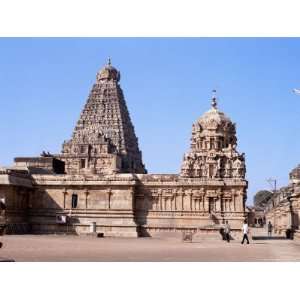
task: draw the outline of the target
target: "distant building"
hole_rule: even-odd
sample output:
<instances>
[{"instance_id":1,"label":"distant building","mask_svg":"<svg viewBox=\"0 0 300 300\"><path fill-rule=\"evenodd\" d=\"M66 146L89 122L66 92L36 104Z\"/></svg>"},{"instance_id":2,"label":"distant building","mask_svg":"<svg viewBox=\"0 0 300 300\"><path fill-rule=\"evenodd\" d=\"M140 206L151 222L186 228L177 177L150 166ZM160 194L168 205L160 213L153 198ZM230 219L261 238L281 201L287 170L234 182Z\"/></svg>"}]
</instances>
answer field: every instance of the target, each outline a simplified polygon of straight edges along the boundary
<instances>
[{"instance_id":1,"label":"distant building","mask_svg":"<svg viewBox=\"0 0 300 300\"><path fill-rule=\"evenodd\" d=\"M299 165L291 171L289 175L290 179L290 182L288 186L283 187L274 193L273 197L268 201L265 211L266 218L267 222L271 222L276 233L283 234L290 230L294 233L294 236L300 238L299 224L300 208L300 165Z\"/></svg>"},{"instance_id":2,"label":"distant building","mask_svg":"<svg viewBox=\"0 0 300 300\"><path fill-rule=\"evenodd\" d=\"M254 206L247 206L246 209L247 217L249 226L254 227L262 227L264 226L266 221L265 218L265 212L262 208Z\"/></svg>"},{"instance_id":3,"label":"distant building","mask_svg":"<svg viewBox=\"0 0 300 300\"><path fill-rule=\"evenodd\" d=\"M248 224L253 227L264 227L266 224L265 212L268 201L274 196L273 192L266 190L259 190L255 195L253 199L253 206L248 206L247 209L248 220Z\"/></svg>"},{"instance_id":4,"label":"distant building","mask_svg":"<svg viewBox=\"0 0 300 300\"><path fill-rule=\"evenodd\" d=\"M211 109L196 121L192 129L191 148L184 156L180 174L148 174L142 161L142 156L120 85L120 72L109 63L97 75L96 82L93 86L70 140L64 142L61 154L42 153L40 157L20 157L15 159L15 166L0 171L0 198L5 199L6 205L5 213L8 226L8 232L13 233L23 232L46 233L63 232L86 233L90 231L102 232L107 236L153 236L158 233L173 232L180 232L184 230L199 230L202 234L216 233L228 220L233 232L240 230L245 215L245 207L247 184L245 177L246 168L244 154L239 154L236 148L237 142L235 125L225 114L218 110L216 96L212 100Z\"/></svg>"}]
</instances>

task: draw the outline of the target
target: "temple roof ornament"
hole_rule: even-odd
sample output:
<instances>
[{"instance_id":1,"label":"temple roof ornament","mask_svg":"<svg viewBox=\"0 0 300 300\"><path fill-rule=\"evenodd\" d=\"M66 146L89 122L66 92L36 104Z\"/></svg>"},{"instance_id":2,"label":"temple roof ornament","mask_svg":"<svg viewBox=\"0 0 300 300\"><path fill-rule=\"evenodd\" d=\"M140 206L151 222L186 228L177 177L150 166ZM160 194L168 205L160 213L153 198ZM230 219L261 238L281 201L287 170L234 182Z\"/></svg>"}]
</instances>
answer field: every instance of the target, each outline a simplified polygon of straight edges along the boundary
<instances>
[{"instance_id":1,"label":"temple roof ornament","mask_svg":"<svg viewBox=\"0 0 300 300\"><path fill-rule=\"evenodd\" d=\"M217 108L217 101L216 94L216 90L212 90L213 93L212 98L212 103L211 101L212 108L218 109Z\"/></svg>"},{"instance_id":2,"label":"temple roof ornament","mask_svg":"<svg viewBox=\"0 0 300 300\"><path fill-rule=\"evenodd\" d=\"M199 124L204 128L209 127L213 124L217 125L215 126L223 125L224 123L228 124L232 124L232 122L229 117L228 117L222 112L218 110L217 105L216 90L213 90L213 96L211 100L211 109L209 110L201 116L198 120L198 124Z\"/></svg>"},{"instance_id":3,"label":"temple roof ornament","mask_svg":"<svg viewBox=\"0 0 300 300\"><path fill-rule=\"evenodd\" d=\"M120 78L120 73L116 68L112 66L111 62L111 58L108 58L108 62L107 63L97 74L97 81L114 81L119 82Z\"/></svg>"}]
</instances>

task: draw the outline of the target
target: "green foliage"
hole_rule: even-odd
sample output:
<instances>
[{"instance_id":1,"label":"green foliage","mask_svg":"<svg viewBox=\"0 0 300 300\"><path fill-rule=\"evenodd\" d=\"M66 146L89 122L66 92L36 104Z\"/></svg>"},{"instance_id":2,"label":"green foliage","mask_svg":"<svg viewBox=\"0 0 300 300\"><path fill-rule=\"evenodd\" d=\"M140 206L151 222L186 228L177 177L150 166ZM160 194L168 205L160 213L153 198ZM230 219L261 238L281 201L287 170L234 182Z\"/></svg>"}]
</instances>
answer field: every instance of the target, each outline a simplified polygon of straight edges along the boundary
<instances>
[{"instance_id":1,"label":"green foliage","mask_svg":"<svg viewBox=\"0 0 300 300\"><path fill-rule=\"evenodd\" d=\"M267 190L261 190L256 193L254 197L254 206L257 208L264 208L267 203L271 198L273 194L273 193Z\"/></svg>"}]
</instances>

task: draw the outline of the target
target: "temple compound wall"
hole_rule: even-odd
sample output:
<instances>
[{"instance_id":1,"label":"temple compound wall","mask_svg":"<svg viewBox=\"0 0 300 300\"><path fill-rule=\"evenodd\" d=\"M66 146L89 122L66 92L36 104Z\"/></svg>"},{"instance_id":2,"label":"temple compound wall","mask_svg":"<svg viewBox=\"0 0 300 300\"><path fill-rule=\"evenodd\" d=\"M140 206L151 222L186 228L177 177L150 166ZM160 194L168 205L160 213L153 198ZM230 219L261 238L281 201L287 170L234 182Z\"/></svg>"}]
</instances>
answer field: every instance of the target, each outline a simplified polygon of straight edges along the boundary
<instances>
[{"instance_id":1,"label":"temple compound wall","mask_svg":"<svg viewBox=\"0 0 300 300\"><path fill-rule=\"evenodd\" d=\"M191 180L181 179L175 175L139 175L123 174L107 178L74 176L70 175L32 175L32 186L17 189L7 184L7 189L2 191L8 205L6 210L8 223L14 224L14 229L21 233L27 228L36 233L48 233L71 232L80 234L89 233L91 222L96 222L96 232L102 232L107 236L152 236L160 232L180 232L184 230L199 230L204 233L209 233L218 230L227 219L234 231L238 231L244 216L244 192L245 186L241 186L240 182L232 180L222 181ZM64 224L57 222L59 216L66 216L67 220ZM77 204L72 203L75 195Z\"/></svg>"},{"instance_id":2,"label":"temple compound wall","mask_svg":"<svg viewBox=\"0 0 300 300\"><path fill-rule=\"evenodd\" d=\"M288 231L292 231L292 236L300 240L300 232L299 228L300 224L300 165L299 165L291 171L289 175L290 181L288 186L283 187L277 191L274 192L272 198L268 202L265 209L265 215L267 224L269 221L273 224L274 232L280 234L284 234Z\"/></svg>"},{"instance_id":3,"label":"temple compound wall","mask_svg":"<svg viewBox=\"0 0 300 300\"><path fill-rule=\"evenodd\" d=\"M42 153L40 157L18 157L11 168L3 169L0 175L0 195L6 206L5 213L9 233L69 233L84 234L92 231L109 236L125 236L129 237L148 236L171 232L180 233L185 230L198 231L203 234L218 233L227 220L234 234L240 231L245 215L245 205L247 189L245 155L238 153L235 124L217 108L217 98L213 96L210 109L196 121L192 127L192 136L190 149L185 153L179 174L148 174L142 161L142 156L120 85L119 87L120 74L109 62L98 74L87 101L76 125L71 139L63 143L62 152L58 154Z\"/></svg>"},{"instance_id":4,"label":"temple compound wall","mask_svg":"<svg viewBox=\"0 0 300 300\"><path fill-rule=\"evenodd\" d=\"M7 233L27 233L29 230L28 214L29 208L29 200L31 197L31 193L33 189L31 180L27 172L21 171L15 171L3 168L0 168L0 213L1 217L0 224L3 220L8 224Z\"/></svg>"}]
</instances>

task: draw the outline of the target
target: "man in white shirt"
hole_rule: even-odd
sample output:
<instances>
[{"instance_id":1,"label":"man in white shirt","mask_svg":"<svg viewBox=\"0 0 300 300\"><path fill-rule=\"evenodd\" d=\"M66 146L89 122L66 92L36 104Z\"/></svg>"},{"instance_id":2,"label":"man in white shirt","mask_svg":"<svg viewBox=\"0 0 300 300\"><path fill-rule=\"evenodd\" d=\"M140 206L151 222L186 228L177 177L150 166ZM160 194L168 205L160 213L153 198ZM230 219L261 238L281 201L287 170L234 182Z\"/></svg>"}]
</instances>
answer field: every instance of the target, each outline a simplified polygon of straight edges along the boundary
<instances>
[{"instance_id":1,"label":"man in white shirt","mask_svg":"<svg viewBox=\"0 0 300 300\"><path fill-rule=\"evenodd\" d=\"M247 241L247 244L249 244L248 233L249 231L247 222L245 219L243 226L242 225L243 238L241 244L243 244L246 238Z\"/></svg>"}]
</instances>

